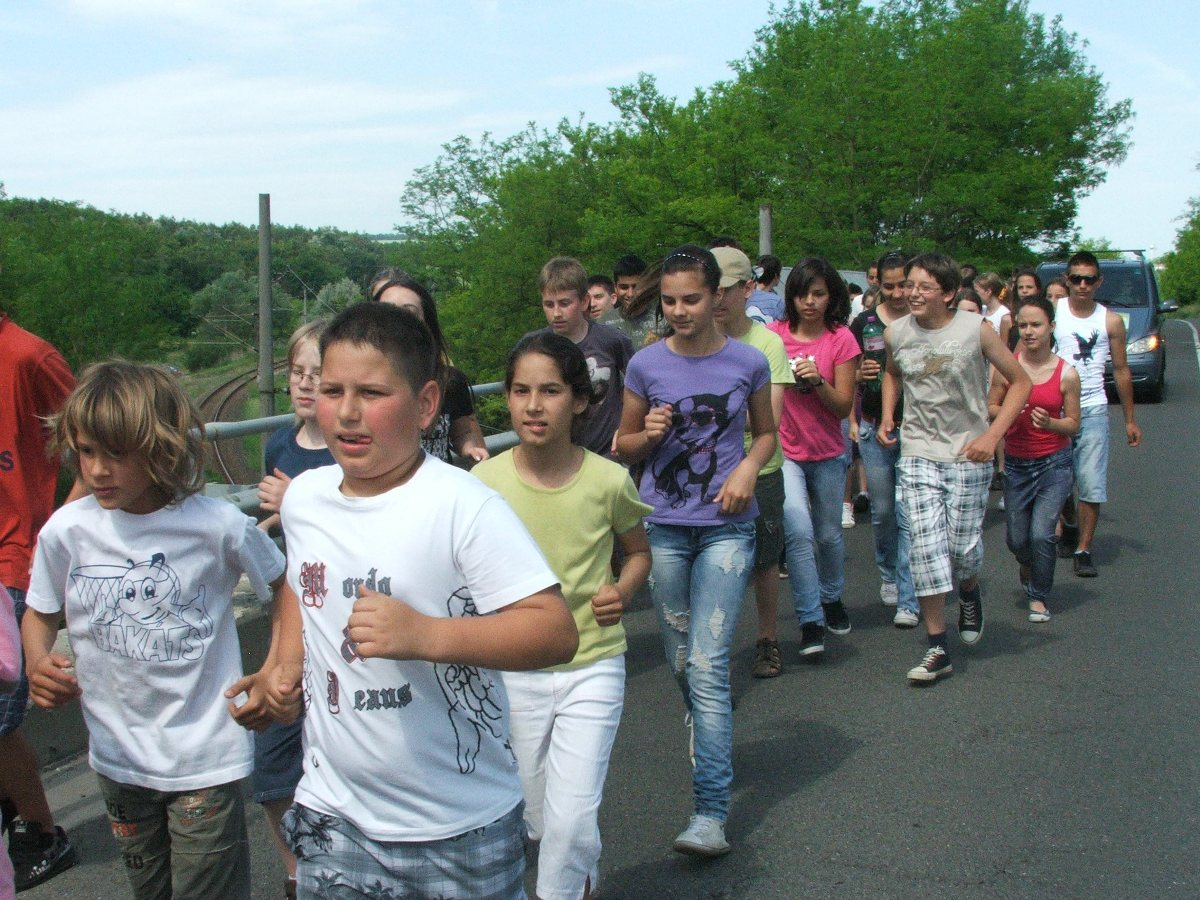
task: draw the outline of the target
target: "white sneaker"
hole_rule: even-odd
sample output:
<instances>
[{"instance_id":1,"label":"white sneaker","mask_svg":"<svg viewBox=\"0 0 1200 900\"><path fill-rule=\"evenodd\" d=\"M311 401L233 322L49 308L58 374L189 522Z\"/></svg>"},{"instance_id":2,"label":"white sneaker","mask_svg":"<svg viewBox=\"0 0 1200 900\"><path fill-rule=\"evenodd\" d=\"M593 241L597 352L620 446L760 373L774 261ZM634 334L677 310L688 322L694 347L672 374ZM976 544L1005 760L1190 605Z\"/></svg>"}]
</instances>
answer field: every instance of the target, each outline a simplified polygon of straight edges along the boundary
<instances>
[{"instance_id":1,"label":"white sneaker","mask_svg":"<svg viewBox=\"0 0 1200 900\"><path fill-rule=\"evenodd\" d=\"M843 529L847 529L855 527L855 520L853 507L853 503L843 503L842 519L841 524Z\"/></svg>"},{"instance_id":2,"label":"white sneaker","mask_svg":"<svg viewBox=\"0 0 1200 900\"><path fill-rule=\"evenodd\" d=\"M898 605L898 586L894 583L882 582L880 589L880 599L883 606L894 607Z\"/></svg>"},{"instance_id":3,"label":"white sneaker","mask_svg":"<svg viewBox=\"0 0 1200 900\"><path fill-rule=\"evenodd\" d=\"M919 622L919 618L918 614L910 610L902 609L898 609L893 620L895 626L899 628L913 628L917 626Z\"/></svg>"},{"instance_id":4,"label":"white sneaker","mask_svg":"<svg viewBox=\"0 0 1200 900\"><path fill-rule=\"evenodd\" d=\"M674 840L673 849L682 853L710 857L720 856L730 851L730 847L725 838L723 822L707 816L693 815L687 828Z\"/></svg>"},{"instance_id":5,"label":"white sneaker","mask_svg":"<svg viewBox=\"0 0 1200 900\"><path fill-rule=\"evenodd\" d=\"M1005 499L1003 495L999 498L998 505L998 510L1005 511L1006 509Z\"/></svg>"}]
</instances>

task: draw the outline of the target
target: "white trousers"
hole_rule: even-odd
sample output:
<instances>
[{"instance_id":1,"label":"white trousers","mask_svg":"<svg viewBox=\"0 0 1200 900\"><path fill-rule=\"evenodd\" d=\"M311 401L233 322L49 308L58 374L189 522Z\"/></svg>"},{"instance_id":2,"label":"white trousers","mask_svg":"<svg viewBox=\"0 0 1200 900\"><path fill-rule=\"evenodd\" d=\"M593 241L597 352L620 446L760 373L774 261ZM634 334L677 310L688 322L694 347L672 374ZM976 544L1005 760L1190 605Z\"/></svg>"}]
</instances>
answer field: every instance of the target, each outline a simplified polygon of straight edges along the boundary
<instances>
[{"instance_id":1,"label":"white trousers","mask_svg":"<svg viewBox=\"0 0 1200 900\"><path fill-rule=\"evenodd\" d=\"M625 661L623 655L567 671L502 672L509 703L512 746L517 759L525 797L525 819L530 839L540 842L536 893L543 900L578 900L589 878L593 891L597 886L601 844L598 817L608 766L624 702Z\"/></svg>"}]
</instances>

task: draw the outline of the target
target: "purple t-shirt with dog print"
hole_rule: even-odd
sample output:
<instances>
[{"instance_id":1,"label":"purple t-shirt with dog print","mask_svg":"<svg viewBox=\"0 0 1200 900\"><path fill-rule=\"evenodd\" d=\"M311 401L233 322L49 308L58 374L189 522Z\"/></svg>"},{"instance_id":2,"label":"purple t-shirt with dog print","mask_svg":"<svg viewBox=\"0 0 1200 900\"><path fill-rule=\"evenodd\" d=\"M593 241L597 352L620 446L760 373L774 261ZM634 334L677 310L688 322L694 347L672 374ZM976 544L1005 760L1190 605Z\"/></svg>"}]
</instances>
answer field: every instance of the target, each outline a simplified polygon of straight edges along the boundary
<instances>
[{"instance_id":1,"label":"purple t-shirt with dog print","mask_svg":"<svg viewBox=\"0 0 1200 900\"><path fill-rule=\"evenodd\" d=\"M751 395L771 382L768 362L760 350L728 338L721 350L702 357L682 356L670 350L665 339L636 352L626 374L626 387L647 402L651 409L670 403L673 423L663 440L644 461L639 488L642 500L655 508L645 519L652 523L691 526L708 526L753 520L759 512L754 502L738 515L723 515L714 499L736 466L745 458L743 439Z\"/></svg>"}]
</instances>

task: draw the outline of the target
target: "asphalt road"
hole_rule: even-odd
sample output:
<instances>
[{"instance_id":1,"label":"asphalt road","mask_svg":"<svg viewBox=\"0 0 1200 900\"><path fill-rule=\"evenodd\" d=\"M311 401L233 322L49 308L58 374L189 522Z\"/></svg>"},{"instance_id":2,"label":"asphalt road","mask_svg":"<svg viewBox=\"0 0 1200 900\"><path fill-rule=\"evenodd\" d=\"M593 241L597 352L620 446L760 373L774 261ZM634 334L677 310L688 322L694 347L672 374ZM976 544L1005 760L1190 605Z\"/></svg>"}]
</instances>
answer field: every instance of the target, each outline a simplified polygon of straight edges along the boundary
<instances>
[{"instance_id":1,"label":"asphalt road","mask_svg":"<svg viewBox=\"0 0 1200 900\"><path fill-rule=\"evenodd\" d=\"M1166 328L1170 360L1167 397L1161 405L1138 405L1145 443L1135 451L1124 446L1119 407L1109 407L1114 439L1109 491L1094 552L1100 577L1079 580L1060 562L1050 624L1028 624L998 510L987 514L984 583L985 637L971 650L950 641L956 674L930 688L910 688L904 676L925 649L922 631L897 631L879 602L867 522L847 532L849 636L828 638L825 659L815 666L797 662L798 630L789 613L781 616L785 672L778 680L754 681L749 675L754 636L753 607L748 601L739 630L735 668L735 785L728 835L735 850L718 861L700 861L676 855L669 846L692 810L682 703L665 667L652 613L645 605L629 614L628 694L600 819L605 841L601 886L604 898L965 897L1131 897L1200 895L1200 702L1200 626L1194 605L1200 569L1196 538L1186 534L1198 525L1200 387L1194 333L1177 321ZM80 851L81 864L25 897L127 897L127 886L89 771L78 762L46 775L51 800ZM281 875L257 808L250 812L257 898L277 898Z\"/></svg>"}]
</instances>

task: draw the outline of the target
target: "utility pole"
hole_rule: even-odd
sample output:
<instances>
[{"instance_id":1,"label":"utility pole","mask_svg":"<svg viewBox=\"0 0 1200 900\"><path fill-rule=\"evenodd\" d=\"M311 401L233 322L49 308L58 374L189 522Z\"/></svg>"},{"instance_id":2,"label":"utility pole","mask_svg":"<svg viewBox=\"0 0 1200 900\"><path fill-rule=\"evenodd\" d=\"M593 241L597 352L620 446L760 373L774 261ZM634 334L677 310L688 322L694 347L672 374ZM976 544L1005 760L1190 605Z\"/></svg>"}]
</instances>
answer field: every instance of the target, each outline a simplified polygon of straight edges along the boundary
<instances>
[{"instance_id":1,"label":"utility pole","mask_svg":"<svg viewBox=\"0 0 1200 900\"><path fill-rule=\"evenodd\" d=\"M265 418L275 414L272 327L271 241L270 194L259 194L259 221L258 230L259 244L258 267L258 384L260 416Z\"/></svg>"},{"instance_id":2,"label":"utility pole","mask_svg":"<svg viewBox=\"0 0 1200 900\"><path fill-rule=\"evenodd\" d=\"M761 204L759 208L759 234L758 251L759 255L773 254L773 232L772 207L768 204Z\"/></svg>"}]
</instances>

